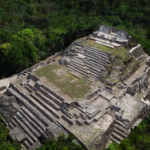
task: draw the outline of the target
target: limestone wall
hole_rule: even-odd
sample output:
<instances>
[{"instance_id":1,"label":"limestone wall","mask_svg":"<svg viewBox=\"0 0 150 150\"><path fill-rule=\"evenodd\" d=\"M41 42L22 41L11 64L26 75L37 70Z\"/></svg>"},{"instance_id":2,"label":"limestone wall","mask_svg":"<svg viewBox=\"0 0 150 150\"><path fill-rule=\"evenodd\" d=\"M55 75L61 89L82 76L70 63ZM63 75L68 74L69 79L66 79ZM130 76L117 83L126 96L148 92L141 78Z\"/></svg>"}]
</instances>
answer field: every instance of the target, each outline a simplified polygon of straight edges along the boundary
<instances>
[{"instance_id":1,"label":"limestone wall","mask_svg":"<svg viewBox=\"0 0 150 150\"><path fill-rule=\"evenodd\" d=\"M139 58L143 55L145 55L145 53L141 45L139 44L135 47L134 47L129 51L134 58Z\"/></svg>"},{"instance_id":2,"label":"limestone wall","mask_svg":"<svg viewBox=\"0 0 150 150\"><path fill-rule=\"evenodd\" d=\"M134 95L139 92L139 93L143 92L142 93L148 88L149 84L149 79L150 69L147 69L142 75L141 77L137 78L132 82L130 86L129 85L127 89L127 93L128 93L132 95Z\"/></svg>"},{"instance_id":3,"label":"limestone wall","mask_svg":"<svg viewBox=\"0 0 150 150\"><path fill-rule=\"evenodd\" d=\"M132 120L133 121L129 123L131 124L128 125L128 128L132 128L132 127L134 124L138 119L142 119L147 116L150 112L150 107L148 107L145 103L144 106L141 110L141 112L140 110L136 117Z\"/></svg>"},{"instance_id":4,"label":"limestone wall","mask_svg":"<svg viewBox=\"0 0 150 150\"><path fill-rule=\"evenodd\" d=\"M114 27L110 27L104 24L102 24L101 26L100 24L99 31L107 34L111 34L111 32L116 33L116 37L118 37L122 39L126 39L125 40L129 39L129 36L127 32L121 29L122 30L118 30L118 29Z\"/></svg>"},{"instance_id":5,"label":"limestone wall","mask_svg":"<svg viewBox=\"0 0 150 150\"><path fill-rule=\"evenodd\" d=\"M107 130L101 137L101 138L96 147L95 150L103 150L101 149L105 148L106 145L109 139L114 127L114 123L113 121Z\"/></svg>"},{"instance_id":6,"label":"limestone wall","mask_svg":"<svg viewBox=\"0 0 150 150\"><path fill-rule=\"evenodd\" d=\"M98 89L93 92L94 93L89 94L86 98L89 100L93 98L93 97L97 95L100 90L99 87Z\"/></svg>"}]
</instances>

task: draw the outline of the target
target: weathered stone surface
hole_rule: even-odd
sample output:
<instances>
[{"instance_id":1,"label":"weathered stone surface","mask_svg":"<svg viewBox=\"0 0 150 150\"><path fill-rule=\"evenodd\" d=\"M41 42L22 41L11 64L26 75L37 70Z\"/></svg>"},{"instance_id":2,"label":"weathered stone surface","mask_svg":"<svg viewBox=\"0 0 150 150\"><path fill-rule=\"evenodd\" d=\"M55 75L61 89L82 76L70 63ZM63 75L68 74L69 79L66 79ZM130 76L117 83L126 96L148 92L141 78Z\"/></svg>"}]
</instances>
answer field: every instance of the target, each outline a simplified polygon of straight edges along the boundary
<instances>
[{"instance_id":1,"label":"weathered stone surface","mask_svg":"<svg viewBox=\"0 0 150 150\"><path fill-rule=\"evenodd\" d=\"M95 32L87 38L73 42L63 53L61 57L60 56L61 52L53 56L48 62L46 61L28 69L20 74L16 78L17 82L13 80L6 92L7 93L0 98L0 112L3 116L10 129L10 136L15 140L22 141L21 148L31 149L35 149L41 146L40 140L39 139L56 138L63 133L67 134L72 133L77 141L86 149L90 149L101 150L111 141L118 143L124 138L128 136L130 130L134 125L136 121L146 116L150 111L150 103L147 103L150 99L149 81L150 73L150 59L144 52L141 46L136 43L124 30L118 30L115 28L104 25L101 25L99 31ZM95 40L99 41L103 45L114 48L120 48L119 54L121 53L122 47L126 46L129 48L125 48L127 55L122 55L130 58L126 62L120 61L123 57L117 55L113 56L111 52L107 52L93 46L89 46L86 42L91 39L94 40L94 45L96 44ZM68 94L74 87L78 90L82 84L90 85L89 88L82 98L75 98ZM46 69L44 68L52 69L51 65L57 65L57 68L53 68L54 74L52 72L47 75L45 71L41 77L36 71L41 68ZM133 42L133 48L130 48L130 42ZM75 92L72 95L81 93L82 91ZM64 87L67 87L67 92L64 92ZM75 84L71 87L68 82ZM66 82L64 79L64 75L68 79ZM59 85L59 81L65 85ZM64 65L58 65L58 59L60 64ZM66 70L67 74L63 74ZM57 79L59 75L61 79ZM117 64L114 60L117 59ZM86 86L82 88L85 90ZM113 70L109 70L110 67Z\"/></svg>"},{"instance_id":2,"label":"weathered stone surface","mask_svg":"<svg viewBox=\"0 0 150 150\"><path fill-rule=\"evenodd\" d=\"M12 138L13 140L17 140L19 142L24 141L22 140L26 139L27 135L23 132L17 127L16 127L12 129L9 134Z\"/></svg>"},{"instance_id":3,"label":"weathered stone surface","mask_svg":"<svg viewBox=\"0 0 150 150\"><path fill-rule=\"evenodd\" d=\"M1 113L3 117L4 116L6 121L9 122L11 119L15 114L19 108L18 109L19 106L17 102L15 97L14 96L10 96L4 95L0 98L0 115Z\"/></svg>"}]
</instances>

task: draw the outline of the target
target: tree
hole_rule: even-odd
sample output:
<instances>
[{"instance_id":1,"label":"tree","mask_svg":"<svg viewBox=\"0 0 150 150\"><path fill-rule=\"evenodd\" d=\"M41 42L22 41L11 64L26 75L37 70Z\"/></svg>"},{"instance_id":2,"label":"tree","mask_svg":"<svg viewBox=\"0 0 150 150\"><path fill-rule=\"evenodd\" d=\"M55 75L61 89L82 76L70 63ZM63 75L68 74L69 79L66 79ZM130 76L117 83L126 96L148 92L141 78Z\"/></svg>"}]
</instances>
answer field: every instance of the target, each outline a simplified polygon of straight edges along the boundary
<instances>
[{"instance_id":1,"label":"tree","mask_svg":"<svg viewBox=\"0 0 150 150\"><path fill-rule=\"evenodd\" d=\"M64 134L63 134L61 135L56 139L58 140L52 139L48 139L44 142L43 146L38 149L39 150L84 150L81 146L74 143L73 141L74 139L72 135L70 133L67 138L66 138Z\"/></svg>"}]
</instances>

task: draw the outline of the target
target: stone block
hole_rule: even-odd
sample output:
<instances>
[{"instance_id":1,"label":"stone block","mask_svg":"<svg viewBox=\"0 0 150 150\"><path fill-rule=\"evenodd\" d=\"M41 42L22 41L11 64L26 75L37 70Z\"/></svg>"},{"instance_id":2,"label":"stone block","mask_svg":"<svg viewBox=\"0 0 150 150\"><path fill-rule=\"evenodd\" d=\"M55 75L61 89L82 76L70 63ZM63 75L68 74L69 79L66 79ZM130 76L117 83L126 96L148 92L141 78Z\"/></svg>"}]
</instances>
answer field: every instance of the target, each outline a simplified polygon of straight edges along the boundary
<instances>
[{"instance_id":1,"label":"stone block","mask_svg":"<svg viewBox=\"0 0 150 150\"><path fill-rule=\"evenodd\" d=\"M85 121L86 120L84 120L80 118L76 120L76 123L80 126L82 126Z\"/></svg>"},{"instance_id":2,"label":"stone block","mask_svg":"<svg viewBox=\"0 0 150 150\"><path fill-rule=\"evenodd\" d=\"M10 136L13 140L18 140L16 141L20 142L27 138L27 135L23 132L17 127L16 127L12 129L9 134Z\"/></svg>"}]
</instances>

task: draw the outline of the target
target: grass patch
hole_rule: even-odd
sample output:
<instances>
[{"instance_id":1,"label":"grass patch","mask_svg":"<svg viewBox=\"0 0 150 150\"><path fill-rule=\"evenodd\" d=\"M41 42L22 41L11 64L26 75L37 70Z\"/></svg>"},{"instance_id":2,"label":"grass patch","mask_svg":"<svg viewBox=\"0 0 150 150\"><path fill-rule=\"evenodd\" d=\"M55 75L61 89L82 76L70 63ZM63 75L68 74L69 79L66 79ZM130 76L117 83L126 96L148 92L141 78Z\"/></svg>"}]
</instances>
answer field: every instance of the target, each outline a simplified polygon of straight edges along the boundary
<instances>
[{"instance_id":1,"label":"grass patch","mask_svg":"<svg viewBox=\"0 0 150 150\"><path fill-rule=\"evenodd\" d=\"M87 40L83 42L82 43L88 46L96 48L106 52L112 52L115 50L109 47L98 44L93 41L95 40Z\"/></svg>"},{"instance_id":2,"label":"grass patch","mask_svg":"<svg viewBox=\"0 0 150 150\"><path fill-rule=\"evenodd\" d=\"M111 56L115 56L117 58L121 58L123 62L129 61L128 60L129 58L127 50L125 47L117 47L119 48L115 48L115 50L111 55Z\"/></svg>"},{"instance_id":3,"label":"grass patch","mask_svg":"<svg viewBox=\"0 0 150 150\"><path fill-rule=\"evenodd\" d=\"M134 72L136 71L136 70L139 66L139 62L135 59L133 59L132 62L130 62L128 66L126 68L121 76L121 77L126 79L126 78Z\"/></svg>"},{"instance_id":4,"label":"grass patch","mask_svg":"<svg viewBox=\"0 0 150 150\"><path fill-rule=\"evenodd\" d=\"M74 98L84 98L85 94L90 90L90 83L87 79L83 78L79 79L72 75L68 72L66 67L58 64L53 64L51 65L46 66L42 68L41 68L34 72L34 75L38 77L46 77L47 81L52 83L56 86L61 89L61 91L69 96L69 97Z\"/></svg>"},{"instance_id":5,"label":"grass patch","mask_svg":"<svg viewBox=\"0 0 150 150\"><path fill-rule=\"evenodd\" d=\"M87 38L87 36L74 40L77 41L83 40Z\"/></svg>"}]
</instances>

